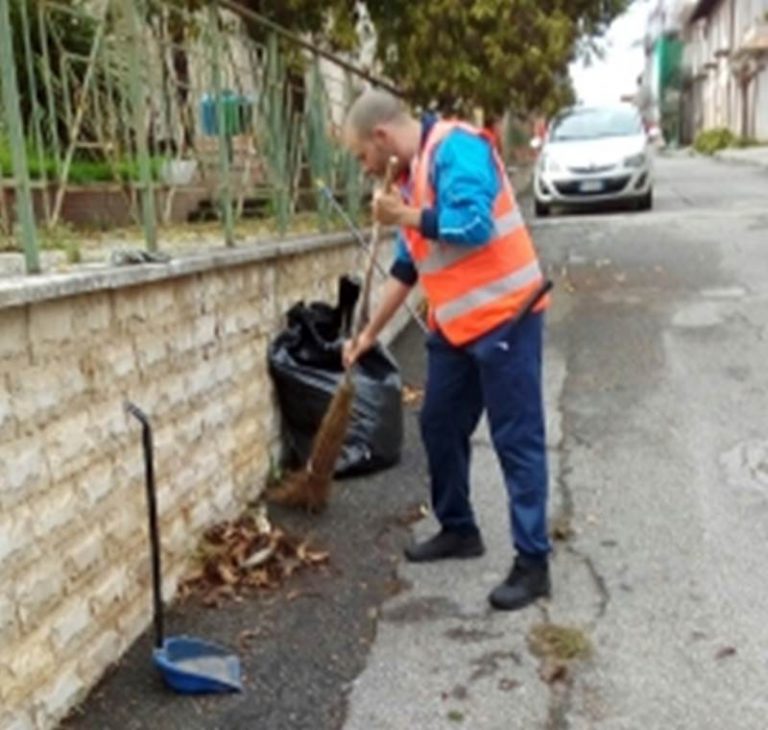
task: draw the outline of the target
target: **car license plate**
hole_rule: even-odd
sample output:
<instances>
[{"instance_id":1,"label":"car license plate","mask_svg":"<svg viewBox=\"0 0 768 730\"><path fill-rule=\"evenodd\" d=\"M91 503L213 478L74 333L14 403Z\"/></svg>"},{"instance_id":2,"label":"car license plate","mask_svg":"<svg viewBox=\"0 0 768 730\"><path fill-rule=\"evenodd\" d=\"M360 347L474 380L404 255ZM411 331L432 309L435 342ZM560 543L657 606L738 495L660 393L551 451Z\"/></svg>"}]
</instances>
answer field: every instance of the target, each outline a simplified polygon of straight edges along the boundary
<instances>
[{"instance_id":1,"label":"car license plate","mask_svg":"<svg viewBox=\"0 0 768 730\"><path fill-rule=\"evenodd\" d=\"M599 180L589 180L581 182L579 190L582 192L587 193L601 192L604 188L604 184L603 181Z\"/></svg>"}]
</instances>

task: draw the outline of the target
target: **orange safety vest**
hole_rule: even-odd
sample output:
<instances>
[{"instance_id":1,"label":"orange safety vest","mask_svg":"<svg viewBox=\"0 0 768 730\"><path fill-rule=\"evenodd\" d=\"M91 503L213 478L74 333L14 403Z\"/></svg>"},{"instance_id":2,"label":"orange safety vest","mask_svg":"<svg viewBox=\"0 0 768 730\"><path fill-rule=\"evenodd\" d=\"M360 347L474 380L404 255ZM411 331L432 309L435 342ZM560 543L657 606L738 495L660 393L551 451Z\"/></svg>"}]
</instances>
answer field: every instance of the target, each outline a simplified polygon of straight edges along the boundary
<instances>
[{"instance_id":1,"label":"orange safety vest","mask_svg":"<svg viewBox=\"0 0 768 730\"><path fill-rule=\"evenodd\" d=\"M405 240L426 295L430 310L430 325L439 329L452 344L461 346L479 337L507 321L519 311L535 289L544 282L535 250L502 162L494 149L493 153L501 183L493 208L495 232L489 242L478 247L456 245L428 240L415 228L403 228ZM487 139L485 132L465 123L454 121L437 121L431 130L421 152L412 162L410 204L418 208L431 207L435 204L435 191L430 181L430 167L435 148L451 132L458 128ZM549 298L544 296L533 311L542 311L548 304Z\"/></svg>"}]
</instances>

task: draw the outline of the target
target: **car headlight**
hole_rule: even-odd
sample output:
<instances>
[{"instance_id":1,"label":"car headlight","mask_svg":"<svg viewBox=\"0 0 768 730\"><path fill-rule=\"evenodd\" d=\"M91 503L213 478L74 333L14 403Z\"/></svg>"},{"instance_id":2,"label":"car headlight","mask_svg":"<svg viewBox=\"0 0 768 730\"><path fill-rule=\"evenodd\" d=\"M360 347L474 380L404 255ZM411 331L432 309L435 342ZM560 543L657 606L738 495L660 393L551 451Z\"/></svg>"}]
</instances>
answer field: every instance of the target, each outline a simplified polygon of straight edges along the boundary
<instances>
[{"instance_id":1,"label":"car headlight","mask_svg":"<svg viewBox=\"0 0 768 730\"><path fill-rule=\"evenodd\" d=\"M545 155L542 159L541 166L542 171L550 173L556 173L562 171L562 167L559 162L550 156Z\"/></svg>"},{"instance_id":2,"label":"car headlight","mask_svg":"<svg viewBox=\"0 0 768 730\"><path fill-rule=\"evenodd\" d=\"M636 168L640 167L644 165L646 161L646 157L645 153L640 153L635 155L625 158L624 163L625 167L632 168Z\"/></svg>"}]
</instances>

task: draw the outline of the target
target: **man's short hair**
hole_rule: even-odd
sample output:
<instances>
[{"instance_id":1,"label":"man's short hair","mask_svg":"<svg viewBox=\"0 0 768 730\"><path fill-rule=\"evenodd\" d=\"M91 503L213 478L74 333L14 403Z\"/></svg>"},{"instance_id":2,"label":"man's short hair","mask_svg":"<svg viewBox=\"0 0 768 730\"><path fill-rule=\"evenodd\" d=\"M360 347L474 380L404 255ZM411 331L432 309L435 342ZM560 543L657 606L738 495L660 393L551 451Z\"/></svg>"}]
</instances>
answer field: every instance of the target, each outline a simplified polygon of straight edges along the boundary
<instances>
[{"instance_id":1,"label":"man's short hair","mask_svg":"<svg viewBox=\"0 0 768 730\"><path fill-rule=\"evenodd\" d=\"M345 129L364 139L370 136L377 125L400 120L407 116L408 111L403 101L387 91L371 88L362 93L353 103L346 114Z\"/></svg>"}]
</instances>

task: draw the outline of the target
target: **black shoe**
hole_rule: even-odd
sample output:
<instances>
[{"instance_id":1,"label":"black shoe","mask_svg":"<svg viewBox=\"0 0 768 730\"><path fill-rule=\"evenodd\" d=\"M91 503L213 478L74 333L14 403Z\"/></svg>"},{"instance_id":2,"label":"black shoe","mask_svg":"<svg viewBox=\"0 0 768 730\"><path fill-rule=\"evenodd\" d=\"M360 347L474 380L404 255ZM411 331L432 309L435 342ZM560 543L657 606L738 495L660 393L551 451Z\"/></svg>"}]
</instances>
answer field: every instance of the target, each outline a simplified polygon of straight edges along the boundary
<instances>
[{"instance_id":1,"label":"black shoe","mask_svg":"<svg viewBox=\"0 0 768 730\"><path fill-rule=\"evenodd\" d=\"M490 603L495 609L512 611L520 609L542 597L550 597L551 589L548 562L543 562L539 564L523 561L517 558L506 580L494 589L489 596Z\"/></svg>"},{"instance_id":2,"label":"black shoe","mask_svg":"<svg viewBox=\"0 0 768 730\"><path fill-rule=\"evenodd\" d=\"M465 533L442 530L431 538L404 549L405 555L410 562L427 562L451 558L461 559L478 557L484 554L485 548L480 533Z\"/></svg>"}]
</instances>

